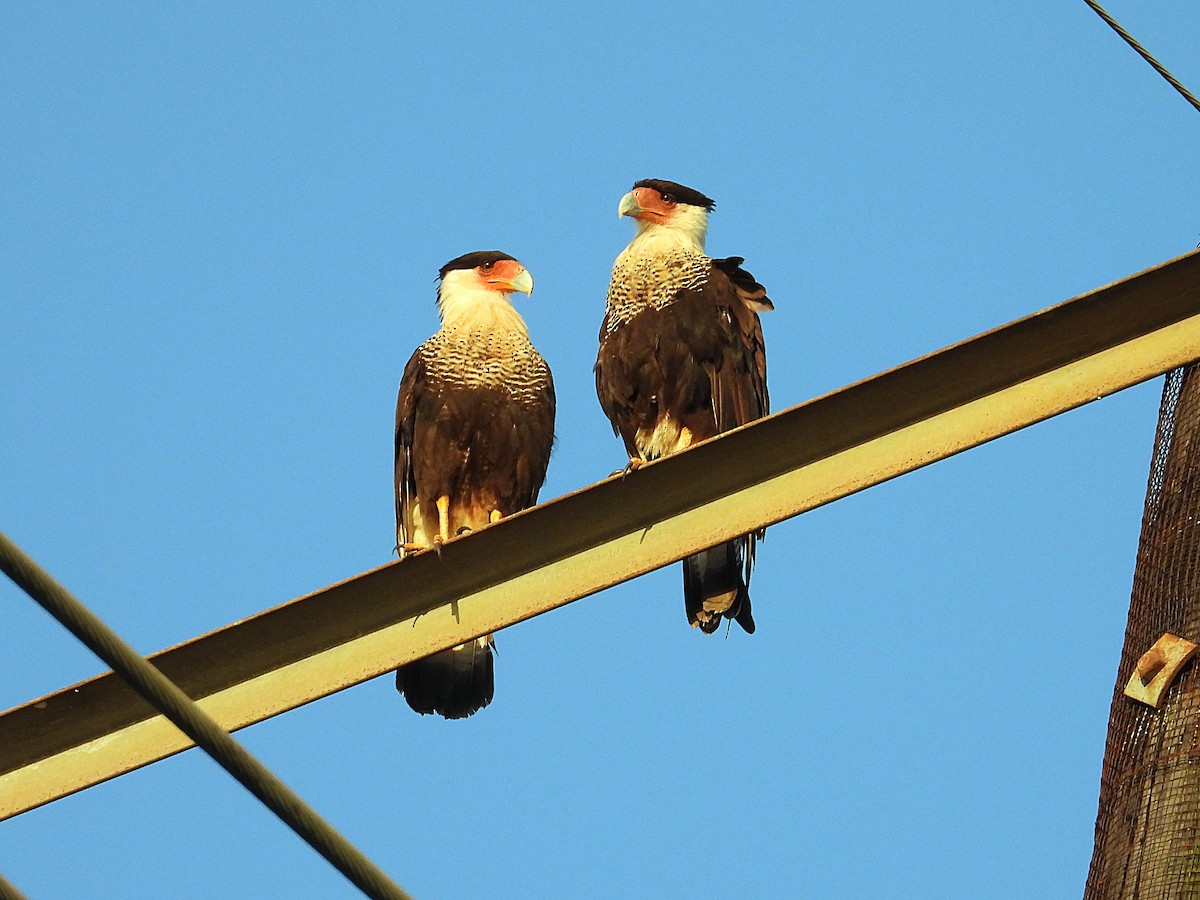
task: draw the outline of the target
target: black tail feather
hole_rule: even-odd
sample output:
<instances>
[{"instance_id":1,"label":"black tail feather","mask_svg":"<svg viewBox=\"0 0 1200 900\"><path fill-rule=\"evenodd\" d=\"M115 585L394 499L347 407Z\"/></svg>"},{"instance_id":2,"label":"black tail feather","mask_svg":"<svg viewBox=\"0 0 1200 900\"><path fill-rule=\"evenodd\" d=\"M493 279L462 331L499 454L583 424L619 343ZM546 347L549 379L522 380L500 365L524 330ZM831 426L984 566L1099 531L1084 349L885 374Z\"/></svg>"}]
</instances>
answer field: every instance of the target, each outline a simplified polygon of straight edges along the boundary
<instances>
[{"instance_id":1,"label":"black tail feather","mask_svg":"<svg viewBox=\"0 0 1200 900\"><path fill-rule=\"evenodd\" d=\"M396 669L396 686L413 710L423 715L435 713L449 719L465 718L492 702L494 690L494 668L492 639L489 635L451 649L437 653Z\"/></svg>"},{"instance_id":2,"label":"black tail feather","mask_svg":"<svg viewBox=\"0 0 1200 900\"><path fill-rule=\"evenodd\" d=\"M748 578L746 559L748 538L743 537L709 549L683 559L685 606L689 622L707 634L713 633L719 626L722 618L734 619L749 635L755 630L747 584Z\"/></svg>"}]
</instances>

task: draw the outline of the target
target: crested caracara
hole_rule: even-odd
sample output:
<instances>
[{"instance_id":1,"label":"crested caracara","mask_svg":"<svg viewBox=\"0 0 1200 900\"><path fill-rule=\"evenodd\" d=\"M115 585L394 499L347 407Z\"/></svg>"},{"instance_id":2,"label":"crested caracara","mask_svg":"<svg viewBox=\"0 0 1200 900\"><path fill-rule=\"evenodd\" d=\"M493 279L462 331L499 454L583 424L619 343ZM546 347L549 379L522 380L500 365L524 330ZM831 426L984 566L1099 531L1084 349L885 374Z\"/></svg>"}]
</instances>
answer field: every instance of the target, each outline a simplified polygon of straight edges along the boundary
<instances>
[{"instance_id":1,"label":"crested caracara","mask_svg":"<svg viewBox=\"0 0 1200 900\"><path fill-rule=\"evenodd\" d=\"M679 452L693 444L768 414L765 348L758 313L774 308L764 289L741 265L742 258L711 259L705 252L707 221L715 202L700 192L663 179L644 179L620 200L619 215L633 217L637 234L613 264L595 371L597 393L601 406L624 443L633 469L642 462ZM737 621L749 634L754 630L748 586L759 532L739 537L683 560L685 606L689 622L706 633L715 631L723 617Z\"/></svg>"},{"instance_id":2,"label":"crested caracara","mask_svg":"<svg viewBox=\"0 0 1200 900\"><path fill-rule=\"evenodd\" d=\"M440 544L466 531L477 529L534 504L546 473L554 436L555 396L550 369L530 342L527 326L511 302L513 292L532 293L533 278L515 258L499 251L478 251L453 259L440 269L437 301L442 327L415 350L404 371L398 395L395 428L395 502L398 549L401 555ZM452 718L467 717L492 701L494 680L492 635L485 636L398 668L396 685L414 711Z\"/></svg>"}]
</instances>

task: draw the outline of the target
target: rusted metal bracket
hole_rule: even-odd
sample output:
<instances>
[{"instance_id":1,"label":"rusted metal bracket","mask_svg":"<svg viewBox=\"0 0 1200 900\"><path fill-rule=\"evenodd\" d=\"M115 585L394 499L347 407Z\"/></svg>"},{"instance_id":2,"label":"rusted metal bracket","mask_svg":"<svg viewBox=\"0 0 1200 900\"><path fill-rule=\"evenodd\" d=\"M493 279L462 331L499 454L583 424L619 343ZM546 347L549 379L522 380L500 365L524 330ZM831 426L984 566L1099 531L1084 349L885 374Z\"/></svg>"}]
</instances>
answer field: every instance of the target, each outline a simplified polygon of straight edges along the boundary
<instances>
[{"instance_id":1,"label":"rusted metal bracket","mask_svg":"<svg viewBox=\"0 0 1200 900\"><path fill-rule=\"evenodd\" d=\"M1197 652L1198 644L1166 632L1136 663L1134 672L1124 690L1126 696L1156 708L1160 706L1163 696L1184 665Z\"/></svg>"}]
</instances>

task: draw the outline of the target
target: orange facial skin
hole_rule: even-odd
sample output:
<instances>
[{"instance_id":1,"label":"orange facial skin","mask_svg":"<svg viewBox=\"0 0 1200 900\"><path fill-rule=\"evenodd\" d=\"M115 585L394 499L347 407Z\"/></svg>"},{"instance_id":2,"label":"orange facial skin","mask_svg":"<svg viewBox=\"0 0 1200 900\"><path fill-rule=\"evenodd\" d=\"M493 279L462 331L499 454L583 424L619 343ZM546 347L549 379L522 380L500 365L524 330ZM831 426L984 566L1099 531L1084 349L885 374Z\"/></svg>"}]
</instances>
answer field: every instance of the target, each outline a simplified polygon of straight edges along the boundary
<instances>
[{"instance_id":1,"label":"orange facial skin","mask_svg":"<svg viewBox=\"0 0 1200 900\"><path fill-rule=\"evenodd\" d=\"M512 292L531 293L533 284L532 278L522 264L514 260L499 260L493 263L487 263L475 268L482 283L490 289L502 292Z\"/></svg>"},{"instance_id":2,"label":"orange facial skin","mask_svg":"<svg viewBox=\"0 0 1200 900\"><path fill-rule=\"evenodd\" d=\"M633 189L630 194L637 208L630 208L625 214L637 219L658 223L666 222L674 215L677 203L674 199L652 188L643 186Z\"/></svg>"}]
</instances>

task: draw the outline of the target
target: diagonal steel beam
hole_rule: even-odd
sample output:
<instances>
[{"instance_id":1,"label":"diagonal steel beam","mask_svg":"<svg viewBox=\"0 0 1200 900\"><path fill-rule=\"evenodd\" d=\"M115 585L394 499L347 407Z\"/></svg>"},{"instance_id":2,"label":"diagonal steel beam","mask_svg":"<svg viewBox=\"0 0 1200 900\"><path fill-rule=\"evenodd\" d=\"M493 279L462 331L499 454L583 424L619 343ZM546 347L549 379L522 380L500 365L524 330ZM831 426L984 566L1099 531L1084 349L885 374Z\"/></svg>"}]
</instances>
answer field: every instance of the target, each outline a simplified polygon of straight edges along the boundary
<instances>
[{"instance_id":1,"label":"diagonal steel beam","mask_svg":"<svg viewBox=\"0 0 1200 900\"><path fill-rule=\"evenodd\" d=\"M1200 253L1191 253L719 437L681 455L562 497L446 545L440 558L430 552L372 570L162 652L151 660L226 728L238 729L378 675L416 658L545 612L739 534L782 520L1094 400L1200 358ZM0 820L186 749L191 742L109 672L0 715Z\"/></svg>"}]
</instances>

